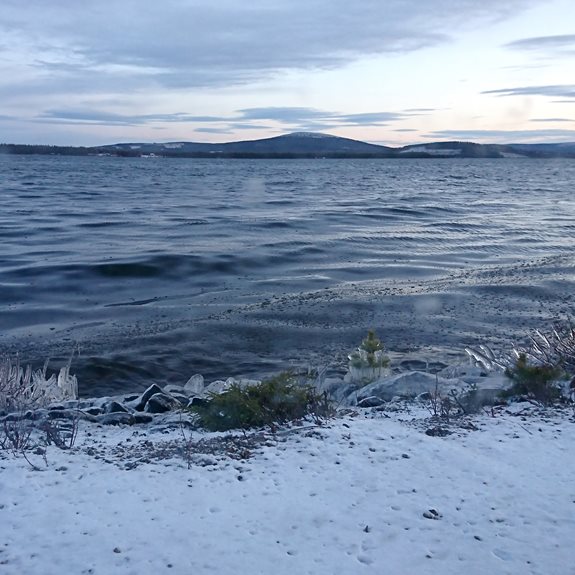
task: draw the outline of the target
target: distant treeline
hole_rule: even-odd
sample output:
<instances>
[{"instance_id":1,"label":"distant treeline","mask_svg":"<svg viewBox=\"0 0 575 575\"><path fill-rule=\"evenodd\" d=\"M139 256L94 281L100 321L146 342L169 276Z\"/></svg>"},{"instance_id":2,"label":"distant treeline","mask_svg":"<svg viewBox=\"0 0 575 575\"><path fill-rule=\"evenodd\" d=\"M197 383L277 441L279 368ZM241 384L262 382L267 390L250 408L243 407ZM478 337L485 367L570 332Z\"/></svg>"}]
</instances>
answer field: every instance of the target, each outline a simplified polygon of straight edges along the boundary
<instances>
[{"instance_id":1,"label":"distant treeline","mask_svg":"<svg viewBox=\"0 0 575 575\"><path fill-rule=\"evenodd\" d=\"M97 155L93 148L84 147L62 146L36 145L4 144L0 144L0 154L7 154L30 155L36 154L43 155L57 155L80 156Z\"/></svg>"},{"instance_id":2,"label":"distant treeline","mask_svg":"<svg viewBox=\"0 0 575 575\"><path fill-rule=\"evenodd\" d=\"M0 154L29 155L88 156L108 156L133 158L137 157L196 158L257 159L401 159L411 158L432 159L451 158L505 158L508 153L530 158L551 158L556 157L575 158L575 153L567 149L563 150L551 146L547 147L532 145L515 146L485 145L470 143L456 142L459 153L454 155L450 148L454 143L444 143L434 144L433 152L411 150L407 147L402 149L371 152L278 152L219 151L215 152L171 150L152 151L137 149L116 148L112 146L96 147L55 146L45 145L0 144ZM442 149L447 150L443 155Z\"/></svg>"},{"instance_id":3,"label":"distant treeline","mask_svg":"<svg viewBox=\"0 0 575 575\"><path fill-rule=\"evenodd\" d=\"M160 153L154 153L153 157L182 158L206 158L247 159L379 159L398 158L452 158L454 155L429 154L421 152L406 152L399 154L395 152L362 153L328 152L323 153L269 152L189 152L164 150ZM140 150L132 150L120 149L112 150L109 148L37 145L0 144L0 154L31 155L94 156L132 157L151 156ZM497 152L477 154L473 157L490 157L494 158L501 157Z\"/></svg>"}]
</instances>

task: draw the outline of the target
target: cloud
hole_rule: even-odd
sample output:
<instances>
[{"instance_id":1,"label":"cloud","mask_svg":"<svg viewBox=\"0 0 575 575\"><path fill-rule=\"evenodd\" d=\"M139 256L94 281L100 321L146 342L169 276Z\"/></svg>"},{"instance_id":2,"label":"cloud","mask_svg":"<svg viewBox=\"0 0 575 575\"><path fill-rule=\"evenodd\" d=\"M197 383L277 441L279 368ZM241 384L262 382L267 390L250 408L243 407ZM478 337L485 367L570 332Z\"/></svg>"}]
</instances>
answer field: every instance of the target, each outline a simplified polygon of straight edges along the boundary
<instances>
[{"instance_id":1,"label":"cloud","mask_svg":"<svg viewBox=\"0 0 575 575\"><path fill-rule=\"evenodd\" d=\"M271 129L270 121L294 129L309 131L320 131L337 127L356 126L379 126L409 117L405 114L390 112L379 112L356 114L346 114L306 107L259 107L238 110L233 116L205 116L191 115L186 113L126 115L101 111L94 109L53 109L45 111L36 118L41 122L68 124L108 125L118 125L133 126L160 123L216 124L216 125L195 129L207 133L226 133L235 129Z\"/></svg>"},{"instance_id":2,"label":"cloud","mask_svg":"<svg viewBox=\"0 0 575 575\"><path fill-rule=\"evenodd\" d=\"M220 121L220 118L209 116L195 116L183 113L165 114L135 115L125 115L89 109L65 109L63 110L49 110L42 113L37 119L45 122L67 124L117 125L127 125L131 126L149 124L158 122L165 123L200 123L205 122Z\"/></svg>"},{"instance_id":3,"label":"cloud","mask_svg":"<svg viewBox=\"0 0 575 575\"><path fill-rule=\"evenodd\" d=\"M504 47L511 49L533 52L538 52L546 54L551 54L555 56L562 55L568 56L575 54L575 35L557 35L533 37L516 40L504 45Z\"/></svg>"},{"instance_id":4,"label":"cloud","mask_svg":"<svg viewBox=\"0 0 575 575\"><path fill-rule=\"evenodd\" d=\"M217 134L228 134L232 133L230 130L222 128L199 127L201 128L197 128L193 131L200 133Z\"/></svg>"},{"instance_id":5,"label":"cloud","mask_svg":"<svg viewBox=\"0 0 575 575\"><path fill-rule=\"evenodd\" d=\"M425 137L429 139L441 139L473 141L486 141L499 143L540 142L544 141L571 142L575 142L575 130L559 129L544 129L542 130L442 130L432 132Z\"/></svg>"},{"instance_id":6,"label":"cloud","mask_svg":"<svg viewBox=\"0 0 575 575\"><path fill-rule=\"evenodd\" d=\"M153 85L180 89L232 85L265 79L285 70L332 69L346 65L366 56L411 52L449 42L452 34L507 18L536 4L537 0L481 0L427 0L423 3L410 0L364 0L359 6L344 0L253 0L249 3L226 0L214 2L208 0L147 2L135 0L86 0L80 3L38 0L3 0L0 37L4 37L4 51L28 68L35 67L38 78L54 90L58 85L67 90L75 83L80 92L88 86L93 90L145 89Z\"/></svg>"},{"instance_id":7,"label":"cloud","mask_svg":"<svg viewBox=\"0 0 575 575\"><path fill-rule=\"evenodd\" d=\"M573 122L575 122L575 120L567 118L535 118L530 120L530 122L552 123Z\"/></svg>"},{"instance_id":8,"label":"cloud","mask_svg":"<svg viewBox=\"0 0 575 575\"><path fill-rule=\"evenodd\" d=\"M496 89L484 91L481 94L492 94L500 96L523 96L528 95L554 97L567 98L575 98L575 84L569 85L552 85L530 86Z\"/></svg>"}]
</instances>

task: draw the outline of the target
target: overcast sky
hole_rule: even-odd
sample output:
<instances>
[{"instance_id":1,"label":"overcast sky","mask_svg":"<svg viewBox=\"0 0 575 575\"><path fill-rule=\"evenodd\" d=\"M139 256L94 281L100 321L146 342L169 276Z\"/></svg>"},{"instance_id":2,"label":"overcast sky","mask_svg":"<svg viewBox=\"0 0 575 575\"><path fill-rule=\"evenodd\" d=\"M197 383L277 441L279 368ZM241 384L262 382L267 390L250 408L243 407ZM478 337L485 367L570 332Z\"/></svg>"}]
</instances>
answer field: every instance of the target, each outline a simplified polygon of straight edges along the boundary
<instances>
[{"instance_id":1,"label":"overcast sky","mask_svg":"<svg viewBox=\"0 0 575 575\"><path fill-rule=\"evenodd\" d=\"M92 145L122 141L193 141L216 142L262 138L295 131L315 131L390 145L454 139L482 142L548 142L575 141L575 0L289 0L0 0L0 142Z\"/></svg>"}]
</instances>

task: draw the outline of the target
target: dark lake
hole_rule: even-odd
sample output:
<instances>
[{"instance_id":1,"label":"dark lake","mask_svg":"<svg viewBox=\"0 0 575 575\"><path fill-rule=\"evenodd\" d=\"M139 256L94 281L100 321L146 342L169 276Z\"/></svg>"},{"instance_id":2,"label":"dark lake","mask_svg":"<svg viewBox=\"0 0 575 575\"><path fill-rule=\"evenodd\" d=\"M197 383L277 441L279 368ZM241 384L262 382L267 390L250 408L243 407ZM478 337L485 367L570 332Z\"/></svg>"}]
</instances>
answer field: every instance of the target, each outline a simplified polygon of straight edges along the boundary
<instances>
[{"instance_id":1,"label":"dark lake","mask_svg":"<svg viewBox=\"0 0 575 575\"><path fill-rule=\"evenodd\" d=\"M75 352L72 371L78 375L82 396L141 389L152 381L182 383L199 371L209 380L231 376L259 377L288 367L327 366L334 371L343 370L346 356L370 328L376 329L397 362L410 357L445 360L460 356L465 345L508 346L525 338L529 331L573 312L575 288L575 163L571 160L463 160L212 160L102 157L0 156L0 352L17 353L38 368L50 356L55 367Z\"/></svg>"}]
</instances>

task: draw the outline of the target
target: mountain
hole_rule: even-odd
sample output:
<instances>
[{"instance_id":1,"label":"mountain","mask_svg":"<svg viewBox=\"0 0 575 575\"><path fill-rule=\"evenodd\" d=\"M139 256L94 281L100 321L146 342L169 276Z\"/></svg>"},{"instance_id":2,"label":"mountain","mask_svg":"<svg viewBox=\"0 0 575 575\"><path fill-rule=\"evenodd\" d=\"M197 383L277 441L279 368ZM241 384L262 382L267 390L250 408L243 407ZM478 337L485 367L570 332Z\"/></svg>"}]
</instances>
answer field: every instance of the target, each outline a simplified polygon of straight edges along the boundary
<instances>
[{"instance_id":1,"label":"mountain","mask_svg":"<svg viewBox=\"0 0 575 575\"><path fill-rule=\"evenodd\" d=\"M175 142L162 144L130 143L124 143L101 147L109 151L122 152L136 152L141 154L182 155L190 154L229 155L265 155L269 156L282 155L364 155L394 154L393 148L371 144L351 139L326 134L305 132L299 132L290 134L258 140L211 144L188 142Z\"/></svg>"},{"instance_id":2,"label":"mountain","mask_svg":"<svg viewBox=\"0 0 575 575\"><path fill-rule=\"evenodd\" d=\"M108 155L134 157L143 156L191 157L254 158L455 158L505 158L516 157L539 158L575 158L575 143L539 144L512 144L504 145L454 141L417 144L394 148L326 134L310 132L297 132L280 136L256 140L214 144L190 142L146 143L124 143L95 147L70 147L0 144L0 153L15 154L88 155Z\"/></svg>"},{"instance_id":3,"label":"mountain","mask_svg":"<svg viewBox=\"0 0 575 575\"><path fill-rule=\"evenodd\" d=\"M517 144L501 145L454 141L419 144L396 148L366 143L361 141L320 133L298 132L290 134L258 140L211 144L188 142L154 143L121 143L97 148L101 152L122 155L200 156L239 157L363 157L390 158L395 157L440 158L460 157L465 158L545 157L575 157L575 143L555 144Z\"/></svg>"}]
</instances>

